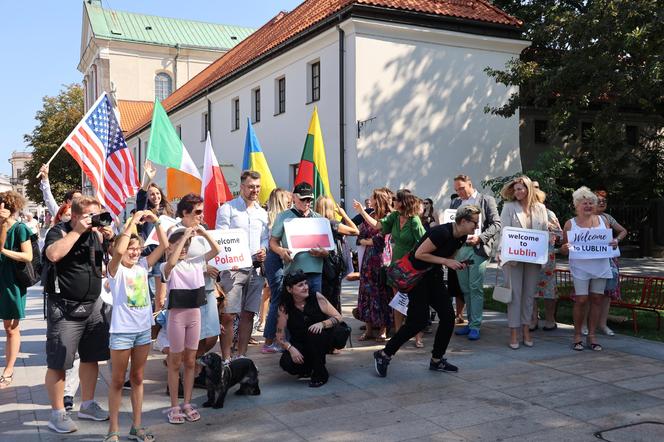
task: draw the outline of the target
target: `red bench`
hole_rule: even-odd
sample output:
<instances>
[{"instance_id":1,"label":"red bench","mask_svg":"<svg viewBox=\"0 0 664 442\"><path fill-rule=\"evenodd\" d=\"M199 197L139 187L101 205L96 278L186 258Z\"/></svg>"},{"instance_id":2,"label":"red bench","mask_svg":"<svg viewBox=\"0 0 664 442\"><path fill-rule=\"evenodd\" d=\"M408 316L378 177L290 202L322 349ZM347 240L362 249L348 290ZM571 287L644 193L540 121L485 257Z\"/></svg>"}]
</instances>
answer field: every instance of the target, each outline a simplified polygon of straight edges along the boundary
<instances>
[{"instance_id":1,"label":"red bench","mask_svg":"<svg viewBox=\"0 0 664 442\"><path fill-rule=\"evenodd\" d=\"M661 322L661 314L664 309L664 277L659 277L643 275L620 274L621 294L621 299L612 301L610 306L628 309L632 310L633 331L638 334L638 321L636 311L645 311L654 312L657 316L657 330L660 330ZM555 269L556 285L556 289L559 299L566 300L571 300L571 296L573 292L573 286L572 277L569 270L561 269Z\"/></svg>"}]
</instances>

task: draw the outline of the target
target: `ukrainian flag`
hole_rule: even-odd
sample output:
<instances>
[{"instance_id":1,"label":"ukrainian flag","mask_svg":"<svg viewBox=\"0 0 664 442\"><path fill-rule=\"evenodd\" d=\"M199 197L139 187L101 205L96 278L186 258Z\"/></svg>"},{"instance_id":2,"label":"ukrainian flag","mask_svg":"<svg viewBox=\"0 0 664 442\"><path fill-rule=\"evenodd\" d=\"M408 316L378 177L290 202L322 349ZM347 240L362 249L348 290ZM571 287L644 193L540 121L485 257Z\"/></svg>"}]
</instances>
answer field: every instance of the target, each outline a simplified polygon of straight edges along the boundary
<instances>
[{"instance_id":1,"label":"ukrainian flag","mask_svg":"<svg viewBox=\"0 0 664 442\"><path fill-rule=\"evenodd\" d=\"M277 187L269 168L268 164L257 137L253 129L250 119L248 118L248 122L245 143L245 149L243 161L243 170L252 170L260 173L261 177L261 189L259 195L260 204L264 205L267 201L271 192Z\"/></svg>"}]
</instances>

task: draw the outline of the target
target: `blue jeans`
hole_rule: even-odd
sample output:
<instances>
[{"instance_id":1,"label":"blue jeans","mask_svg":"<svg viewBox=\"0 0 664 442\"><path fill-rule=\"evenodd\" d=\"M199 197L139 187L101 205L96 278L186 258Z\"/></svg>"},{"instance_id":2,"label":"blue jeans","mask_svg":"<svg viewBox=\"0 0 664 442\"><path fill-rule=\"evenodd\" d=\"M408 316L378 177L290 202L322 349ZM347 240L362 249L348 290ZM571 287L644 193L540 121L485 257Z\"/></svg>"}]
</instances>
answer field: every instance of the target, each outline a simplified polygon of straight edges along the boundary
<instances>
[{"instance_id":1,"label":"blue jeans","mask_svg":"<svg viewBox=\"0 0 664 442\"><path fill-rule=\"evenodd\" d=\"M316 293L321 293L322 295L322 274L320 273L307 273L307 280L309 288L315 292Z\"/></svg>"},{"instance_id":2,"label":"blue jeans","mask_svg":"<svg viewBox=\"0 0 664 442\"><path fill-rule=\"evenodd\" d=\"M283 276L283 266L281 258L276 254L270 250L268 250L264 264L265 274L271 293L270 303L268 313L265 322L264 332L263 336L268 339L274 339L276 335L276 328L278 313L278 308L281 302L281 295Z\"/></svg>"}]
</instances>

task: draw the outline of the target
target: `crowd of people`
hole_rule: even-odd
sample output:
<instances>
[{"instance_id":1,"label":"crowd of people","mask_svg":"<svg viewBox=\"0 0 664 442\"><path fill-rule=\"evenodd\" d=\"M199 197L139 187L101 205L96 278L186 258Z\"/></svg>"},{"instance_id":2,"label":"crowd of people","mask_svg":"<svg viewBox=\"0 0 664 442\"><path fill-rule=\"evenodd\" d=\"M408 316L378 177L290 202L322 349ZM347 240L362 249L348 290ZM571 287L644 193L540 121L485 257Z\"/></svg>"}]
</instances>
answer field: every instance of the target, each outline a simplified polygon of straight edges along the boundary
<instances>
[{"instance_id":1,"label":"crowd of people","mask_svg":"<svg viewBox=\"0 0 664 442\"><path fill-rule=\"evenodd\" d=\"M495 198L476 190L470 177L460 174L453 179L455 193L448 207L456 210L452 222L440 223L432 200L419 198L407 189L376 188L365 202L352 201L357 216L352 218L328 196L315 200L312 185L300 182L291 191L275 188L264 207L259 204L261 177L255 170L242 172L239 195L218 208L215 227L203 224L203 198L189 193L173 205L153 180L157 171L146 163L145 181L137 196L137 207L124 223L106 218L100 202L73 189L59 206L50 191L47 166L42 167L41 191L54 220L44 237L42 281L46 298L46 384L52 412L48 427L62 434L78 429L69 414L80 383L79 419L110 420L105 442L120 440L119 415L123 388L130 388L133 412L129 438L150 441L156 437L142 425L143 376L151 345L165 354L166 380L170 403L166 416L171 425L198 421L202 416L192 402L193 389L206 381L196 359L213 350L218 340L223 364L247 357L257 317L264 338L261 353L280 353L279 365L289 374L308 380L311 388L321 387L330 379L325 358L343 349L351 332L342 317L341 282L353 272L360 275L355 318L364 323L358 339L385 344L373 354L377 376L385 377L394 354L412 338L414 347L425 347L424 337L438 316L428 369L455 373L459 369L445 358L453 332L472 341L479 341L484 309L484 288L487 263L494 257L502 267L504 279L513 294L507 308L510 349L534 346L533 332L539 327L537 298L543 298L546 331L555 330L555 249L564 254L569 250L568 236L578 229L608 228L616 234L610 245L615 247L628 233L606 210L606 193L582 187L572 195L576 216L561 226L555 214L545 206L546 195L526 175L512 179L500 191L504 203L500 213ZM33 262L32 231L20 216L25 200L15 192L0 193L0 312L6 334L6 364L0 378L0 389L11 385L20 342L20 320L25 317L26 287L17 280L18 264ZM606 324L609 302L620 295L617 258L581 259L570 258L575 300L573 350L602 350L595 331L613 334ZM506 226L546 231L550 239L547 265L501 261L501 230ZM323 218L329 220L334 245L293 253L284 224L295 218ZM207 263L222 250L207 230L242 229L247 235L252 264L221 271ZM108 411L94 400L99 361L111 362ZM403 295L390 270L402 266L418 277ZM407 310L393 309L391 303L400 296L407 298ZM163 216L175 218L175 225L163 228ZM153 231L159 240L144 246ZM467 321L461 316L465 305Z\"/></svg>"}]
</instances>

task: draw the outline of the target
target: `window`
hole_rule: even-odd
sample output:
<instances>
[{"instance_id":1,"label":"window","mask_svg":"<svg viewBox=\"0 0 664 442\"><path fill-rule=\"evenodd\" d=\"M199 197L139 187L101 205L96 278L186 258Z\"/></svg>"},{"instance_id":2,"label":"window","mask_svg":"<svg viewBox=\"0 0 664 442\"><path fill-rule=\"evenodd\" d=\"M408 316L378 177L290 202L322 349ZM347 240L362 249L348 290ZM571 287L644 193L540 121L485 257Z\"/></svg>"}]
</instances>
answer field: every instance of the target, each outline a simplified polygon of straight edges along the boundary
<instances>
[{"instance_id":1,"label":"window","mask_svg":"<svg viewBox=\"0 0 664 442\"><path fill-rule=\"evenodd\" d=\"M16 178L21 179L22 177L22 170L21 168L17 168L16 171Z\"/></svg>"},{"instance_id":2,"label":"window","mask_svg":"<svg viewBox=\"0 0 664 442\"><path fill-rule=\"evenodd\" d=\"M176 128L176 132L180 141L182 138L182 129L181 125L177 125Z\"/></svg>"},{"instance_id":3,"label":"window","mask_svg":"<svg viewBox=\"0 0 664 442\"><path fill-rule=\"evenodd\" d=\"M625 141L628 146L634 147L638 145L639 135L639 127L635 125L625 125Z\"/></svg>"},{"instance_id":4,"label":"window","mask_svg":"<svg viewBox=\"0 0 664 442\"><path fill-rule=\"evenodd\" d=\"M252 117L253 123L260 122L261 118L261 93L260 88L257 88L252 91L253 98L252 101Z\"/></svg>"},{"instance_id":5,"label":"window","mask_svg":"<svg viewBox=\"0 0 664 442\"><path fill-rule=\"evenodd\" d=\"M593 137L593 123L589 122L582 122L581 125L581 140L582 144L587 144L592 141Z\"/></svg>"},{"instance_id":6,"label":"window","mask_svg":"<svg viewBox=\"0 0 664 442\"><path fill-rule=\"evenodd\" d=\"M168 97L172 92L172 80L169 74L162 72L156 74L155 79L155 98L160 101L161 101Z\"/></svg>"},{"instance_id":7,"label":"window","mask_svg":"<svg viewBox=\"0 0 664 442\"><path fill-rule=\"evenodd\" d=\"M276 110L275 115L285 113L286 109L286 81L284 76L276 80L276 104L275 108Z\"/></svg>"},{"instance_id":8,"label":"window","mask_svg":"<svg viewBox=\"0 0 664 442\"><path fill-rule=\"evenodd\" d=\"M290 164L290 188L293 188L299 169L300 163L293 163L295 164Z\"/></svg>"},{"instance_id":9,"label":"window","mask_svg":"<svg viewBox=\"0 0 664 442\"><path fill-rule=\"evenodd\" d=\"M207 139L207 134L209 130L209 122L208 113L207 111L201 114L201 141L206 141Z\"/></svg>"},{"instance_id":10,"label":"window","mask_svg":"<svg viewBox=\"0 0 664 442\"><path fill-rule=\"evenodd\" d=\"M316 61L316 62L309 64L309 87L308 94L309 102L314 102L320 100L320 61Z\"/></svg>"},{"instance_id":11,"label":"window","mask_svg":"<svg viewBox=\"0 0 664 442\"><path fill-rule=\"evenodd\" d=\"M538 144L544 144L548 143L547 133L548 127L548 121L544 120L534 120L534 142Z\"/></svg>"},{"instance_id":12,"label":"window","mask_svg":"<svg viewBox=\"0 0 664 442\"><path fill-rule=\"evenodd\" d=\"M231 126L231 131L239 130L240 126L240 101L237 97L232 100L232 108L231 113L232 117Z\"/></svg>"}]
</instances>

